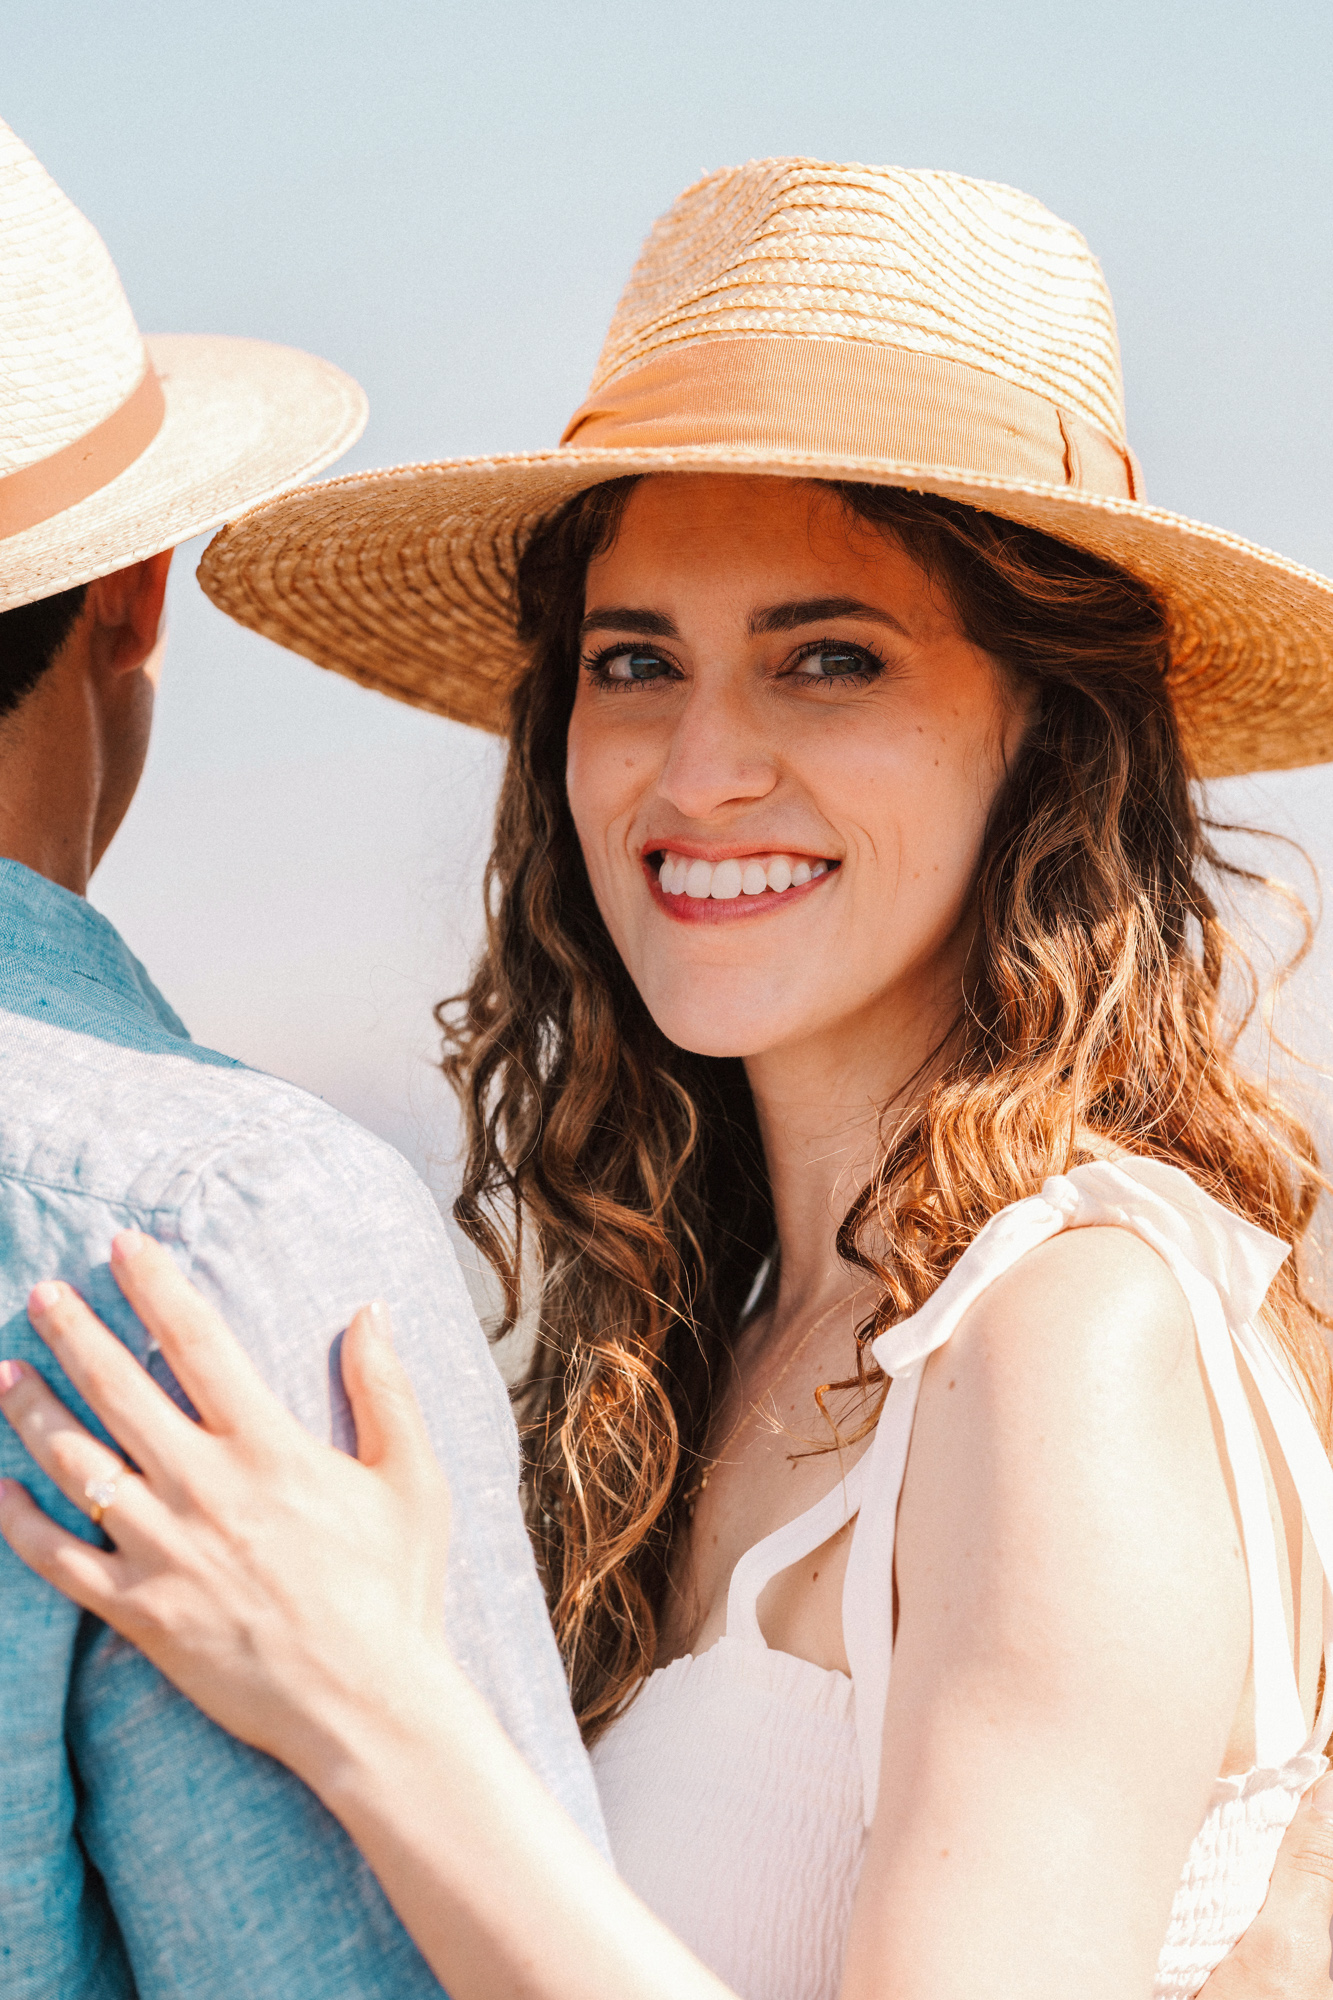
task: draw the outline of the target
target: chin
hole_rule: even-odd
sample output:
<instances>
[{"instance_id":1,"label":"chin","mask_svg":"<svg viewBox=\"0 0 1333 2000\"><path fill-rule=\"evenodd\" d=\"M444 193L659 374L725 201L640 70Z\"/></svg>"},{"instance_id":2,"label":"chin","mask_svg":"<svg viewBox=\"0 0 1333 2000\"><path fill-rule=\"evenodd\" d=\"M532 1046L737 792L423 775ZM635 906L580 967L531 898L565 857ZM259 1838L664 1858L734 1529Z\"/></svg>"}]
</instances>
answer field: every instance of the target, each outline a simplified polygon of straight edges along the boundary
<instances>
[{"instance_id":1,"label":"chin","mask_svg":"<svg viewBox=\"0 0 1333 2000\"><path fill-rule=\"evenodd\" d=\"M754 1056L801 1035L805 1010L773 1006L754 993L738 996L733 989L719 993L708 981L691 981L686 992L644 993L645 1004L663 1035L676 1046L695 1054L721 1058L745 1058Z\"/></svg>"},{"instance_id":2,"label":"chin","mask_svg":"<svg viewBox=\"0 0 1333 2000\"><path fill-rule=\"evenodd\" d=\"M750 1037L732 1035L719 1032L716 1023L709 1027L702 1023L674 1030L659 1022L664 1034L673 1045L690 1053L713 1058L745 1058L760 1052Z\"/></svg>"}]
</instances>

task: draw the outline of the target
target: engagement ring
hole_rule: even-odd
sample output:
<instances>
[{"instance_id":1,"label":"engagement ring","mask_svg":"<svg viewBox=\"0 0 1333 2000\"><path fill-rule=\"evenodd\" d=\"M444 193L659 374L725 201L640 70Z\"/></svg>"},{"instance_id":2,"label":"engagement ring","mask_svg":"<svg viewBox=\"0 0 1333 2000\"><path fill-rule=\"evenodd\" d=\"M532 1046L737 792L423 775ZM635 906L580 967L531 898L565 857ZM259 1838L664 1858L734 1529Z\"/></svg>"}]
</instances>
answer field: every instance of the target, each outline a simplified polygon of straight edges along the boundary
<instances>
[{"instance_id":1,"label":"engagement ring","mask_svg":"<svg viewBox=\"0 0 1333 2000\"><path fill-rule=\"evenodd\" d=\"M119 1482L115 1477L103 1477L88 1481L85 1490L85 1496L90 1503L89 1516L94 1525L100 1525L105 1513L114 1502Z\"/></svg>"}]
</instances>

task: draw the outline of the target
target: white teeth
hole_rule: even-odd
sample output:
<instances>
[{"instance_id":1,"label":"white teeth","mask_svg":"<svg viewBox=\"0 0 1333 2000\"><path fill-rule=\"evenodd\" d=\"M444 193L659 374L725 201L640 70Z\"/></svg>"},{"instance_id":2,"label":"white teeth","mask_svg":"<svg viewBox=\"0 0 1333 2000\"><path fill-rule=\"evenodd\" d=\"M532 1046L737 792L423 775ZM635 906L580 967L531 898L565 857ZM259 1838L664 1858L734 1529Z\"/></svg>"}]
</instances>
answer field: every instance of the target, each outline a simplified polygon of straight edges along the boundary
<instances>
[{"instance_id":1,"label":"white teeth","mask_svg":"<svg viewBox=\"0 0 1333 2000\"><path fill-rule=\"evenodd\" d=\"M741 896L758 896L768 892L781 894L793 886L802 886L829 872L827 861L792 860L781 853L766 860L758 856L714 862L689 858L664 851L659 870L659 884L664 894L687 896L695 900L733 900Z\"/></svg>"}]
</instances>

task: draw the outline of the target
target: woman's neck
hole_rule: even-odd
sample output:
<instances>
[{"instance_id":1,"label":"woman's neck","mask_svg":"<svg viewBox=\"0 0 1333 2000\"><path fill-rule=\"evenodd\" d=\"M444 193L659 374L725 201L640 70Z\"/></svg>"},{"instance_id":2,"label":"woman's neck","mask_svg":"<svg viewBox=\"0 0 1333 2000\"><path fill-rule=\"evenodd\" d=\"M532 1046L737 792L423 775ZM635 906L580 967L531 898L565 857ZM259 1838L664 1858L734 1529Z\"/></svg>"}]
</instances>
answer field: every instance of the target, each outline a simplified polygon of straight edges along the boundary
<instances>
[{"instance_id":1,"label":"woman's neck","mask_svg":"<svg viewBox=\"0 0 1333 2000\"><path fill-rule=\"evenodd\" d=\"M925 993L883 999L862 1017L844 1018L829 1032L746 1060L765 1155L776 1221L780 1266L774 1317L779 1324L821 1312L852 1290L847 1266L836 1250L837 1232L851 1204L867 1182L895 1126L908 1118L921 1099L955 1010L940 1003L940 982L931 980ZM957 972L945 989L957 996Z\"/></svg>"}]
</instances>

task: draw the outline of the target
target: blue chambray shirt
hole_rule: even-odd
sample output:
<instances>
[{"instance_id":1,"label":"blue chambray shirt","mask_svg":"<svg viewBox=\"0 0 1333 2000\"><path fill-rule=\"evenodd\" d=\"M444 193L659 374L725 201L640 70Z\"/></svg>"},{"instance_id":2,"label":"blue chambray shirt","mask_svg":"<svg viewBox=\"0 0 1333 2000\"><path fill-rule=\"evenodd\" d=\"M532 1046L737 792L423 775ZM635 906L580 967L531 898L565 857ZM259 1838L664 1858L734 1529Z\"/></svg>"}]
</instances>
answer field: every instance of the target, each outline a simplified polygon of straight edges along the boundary
<instances>
[{"instance_id":1,"label":"blue chambray shirt","mask_svg":"<svg viewBox=\"0 0 1333 2000\"><path fill-rule=\"evenodd\" d=\"M603 1851L606 1839L517 1504L517 1439L507 1400L431 1197L396 1152L311 1096L194 1044L111 925L85 902L14 862L0 858L0 1353L34 1363L86 1423L94 1422L29 1326L24 1303L34 1281L67 1278L167 1388L176 1389L111 1277L106 1259L113 1231L131 1223L172 1246L183 1269L222 1310L272 1386L310 1430L352 1448L334 1342L359 1303L384 1296L455 1503L445 1620L454 1652L531 1765ZM216 1728L126 1644L30 1574L0 1542L0 1995L15 2000L412 2000L441 1992L344 1832L293 1776ZM91 1540L97 1531L36 1469L0 1421L0 1473L21 1479L55 1517Z\"/></svg>"}]
</instances>

